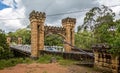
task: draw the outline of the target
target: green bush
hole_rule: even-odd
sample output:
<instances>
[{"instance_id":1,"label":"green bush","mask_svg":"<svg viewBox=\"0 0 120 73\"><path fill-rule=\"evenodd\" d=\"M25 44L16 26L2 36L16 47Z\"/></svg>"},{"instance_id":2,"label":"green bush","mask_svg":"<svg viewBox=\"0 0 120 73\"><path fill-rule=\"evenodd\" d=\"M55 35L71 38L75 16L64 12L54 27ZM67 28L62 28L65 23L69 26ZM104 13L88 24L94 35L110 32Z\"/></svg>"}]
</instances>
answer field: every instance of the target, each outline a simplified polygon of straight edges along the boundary
<instances>
[{"instance_id":1,"label":"green bush","mask_svg":"<svg viewBox=\"0 0 120 73\"><path fill-rule=\"evenodd\" d=\"M8 60L6 60L4 59L0 61L0 69L2 69L6 67L9 67L17 65L15 64L24 63L28 63L26 64L32 63L32 60L28 58L22 59L24 58L12 58Z\"/></svg>"},{"instance_id":2,"label":"green bush","mask_svg":"<svg viewBox=\"0 0 120 73\"><path fill-rule=\"evenodd\" d=\"M62 60L64 59L60 56L50 55L44 55L40 57L39 58L37 61L39 63L50 63L50 60L54 57L57 61Z\"/></svg>"},{"instance_id":3,"label":"green bush","mask_svg":"<svg viewBox=\"0 0 120 73\"><path fill-rule=\"evenodd\" d=\"M60 56L50 55L44 55L40 57L39 58L37 61L39 63L50 63L50 61L52 58L53 56L55 58L57 62L61 65L67 66L77 63L79 61L72 60L64 59Z\"/></svg>"},{"instance_id":4,"label":"green bush","mask_svg":"<svg viewBox=\"0 0 120 73\"><path fill-rule=\"evenodd\" d=\"M14 66L16 64L15 60L11 59L9 60L1 60L0 63L0 69L2 69L6 67Z\"/></svg>"},{"instance_id":5,"label":"green bush","mask_svg":"<svg viewBox=\"0 0 120 73\"><path fill-rule=\"evenodd\" d=\"M60 65L69 66L77 63L78 62L74 60L70 60L66 59L67 60L62 59L58 61L60 62L59 63Z\"/></svg>"},{"instance_id":6,"label":"green bush","mask_svg":"<svg viewBox=\"0 0 120 73\"><path fill-rule=\"evenodd\" d=\"M6 42L6 36L4 32L2 31L0 31L0 59L8 59L12 57L13 57L13 56L12 52L11 52L9 47L7 43Z\"/></svg>"},{"instance_id":7,"label":"green bush","mask_svg":"<svg viewBox=\"0 0 120 73\"><path fill-rule=\"evenodd\" d=\"M25 58L22 63L26 63L29 64L33 62L34 61L29 58Z\"/></svg>"},{"instance_id":8,"label":"green bush","mask_svg":"<svg viewBox=\"0 0 120 73\"><path fill-rule=\"evenodd\" d=\"M51 58L52 58L52 55L43 55L45 56L40 56L38 60L36 61L39 63L49 63Z\"/></svg>"}]
</instances>

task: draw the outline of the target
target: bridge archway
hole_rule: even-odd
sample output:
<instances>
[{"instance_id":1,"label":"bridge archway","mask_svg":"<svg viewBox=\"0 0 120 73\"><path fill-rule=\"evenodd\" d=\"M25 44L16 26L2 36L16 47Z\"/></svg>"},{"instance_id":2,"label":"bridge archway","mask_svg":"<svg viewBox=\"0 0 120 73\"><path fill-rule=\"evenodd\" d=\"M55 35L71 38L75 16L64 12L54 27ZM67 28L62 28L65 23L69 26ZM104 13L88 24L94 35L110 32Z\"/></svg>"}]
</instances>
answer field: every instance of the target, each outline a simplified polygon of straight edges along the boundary
<instances>
[{"instance_id":1,"label":"bridge archway","mask_svg":"<svg viewBox=\"0 0 120 73\"><path fill-rule=\"evenodd\" d=\"M64 19L62 19L62 27L45 26L44 25L46 17L46 14L43 12L38 12L37 10L37 12L33 10L30 14L29 16L31 27L31 49L32 47L31 52L31 57L37 57L39 56L39 52L40 50L44 50L44 39L45 35L50 34L48 33L58 34L65 38L65 41L68 43L73 45L74 47L74 28L76 23L76 19L74 18L70 18L68 17ZM70 45L66 44L64 44L65 52L70 52L72 47Z\"/></svg>"},{"instance_id":2,"label":"bridge archway","mask_svg":"<svg viewBox=\"0 0 120 73\"><path fill-rule=\"evenodd\" d=\"M54 34L50 33L50 34L45 35L44 42L45 40L44 46L45 44L44 50L53 51L65 52L64 51L64 42L63 41L65 38L60 35L56 34Z\"/></svg>"}]
</instances>

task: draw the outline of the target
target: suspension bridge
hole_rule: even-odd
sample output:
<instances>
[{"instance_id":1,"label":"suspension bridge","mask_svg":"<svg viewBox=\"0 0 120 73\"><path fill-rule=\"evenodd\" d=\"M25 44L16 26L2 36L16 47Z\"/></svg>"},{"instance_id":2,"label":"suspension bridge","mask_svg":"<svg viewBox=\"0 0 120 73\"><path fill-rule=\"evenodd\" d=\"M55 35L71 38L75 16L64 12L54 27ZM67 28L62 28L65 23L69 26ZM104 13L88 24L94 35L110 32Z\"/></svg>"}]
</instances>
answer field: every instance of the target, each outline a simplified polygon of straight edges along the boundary
<instances>
[{"instance_id":1,"label":"suspension bridge","mask_svg":"<svg viewBox=\"0 0 120 73\"><path fill-rule=\"evenodd\" d=\"M20 54L26 55L26 56L30 57L31 55L31 45L11 45L10 47L12 51L15 51L19 53ZM71 52L68 52L74 54L87 55L93 58L94 56L92 52L87 52L81 49L76 47L77 46L72 46L72 45L66 42L64 42L64 43L69 45L73 48ZM43 51L52 52L56 53L54 52L58 53L63 52L61 53L65 53L67 52L63 51L63 46L62 48L59 46L45 46L44 50ZM46 48L50 48L51 47L55 49L60 49L58 48L62 49L62 51L56 50L50 50ZM76 51L73 50L78 50Z\"/></svg>"},{"instance_id":2,"label":"suspension bridge","mask_svg":"<svg viewBox=\"0 0 120 73\"><path fill-rule=\"evenodd\" d=\"M16 55L17 53L22 54L28 56L32 58L38 58L41 53L43 53L44 50L44 53L55 53L64 54L65 56L69 55L67 56L71 55L69 56L76 55L73 57L76 57L77 55L78 58L82 56L82 58L86 57L93 58L94 58L94 57L93 53L90 53L85 51L80 48L77 48L74 43L74 28L76 23L76 19L74 18L66 17L68 18L62 19L62 27L46 26L44 25L46 17L46 14L44 12L40 12L36 11L33 10L30 14L29 16L31 27L31 45L14 45L10 45L11 50L14 51L15 51ZM54 34L58 35L62 37L62 40L60 39L64 45L64 51L60 51L48 50L45 49L46 46L44 44L44 40L45 36L48 36L50 34ZM18 38L18 42L21 44L22 40L22 38ZM51 41L56 40L54 39L58 39L58 37L54 37ZM11 38L7 39L7 42L10 43L11 39L9 39ZM60 47L56 47L57 50ZM78 51L75 51L76 50Z\"/></svg>"}]
</instances>

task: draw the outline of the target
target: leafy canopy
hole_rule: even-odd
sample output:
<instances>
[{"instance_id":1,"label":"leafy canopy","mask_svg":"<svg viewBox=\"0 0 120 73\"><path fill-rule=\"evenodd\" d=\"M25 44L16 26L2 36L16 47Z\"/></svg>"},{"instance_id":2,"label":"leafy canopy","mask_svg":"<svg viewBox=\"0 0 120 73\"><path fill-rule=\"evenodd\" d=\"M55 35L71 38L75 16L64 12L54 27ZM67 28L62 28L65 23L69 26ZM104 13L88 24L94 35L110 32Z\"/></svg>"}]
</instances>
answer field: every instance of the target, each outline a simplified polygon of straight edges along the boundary
<instances>
[{"instance_id":1,"label":"leafy canopy","mask_svg":"<svg viewBox=\"0 0 120 73\"><path fill-rule=\"evenodd\" d=\"M0 59L8 59L12 57L13 57L13 55L9 48L8 44L6 42L6 36L4 32L5 31L0 30Z\"/></svg>"}]
</instances>

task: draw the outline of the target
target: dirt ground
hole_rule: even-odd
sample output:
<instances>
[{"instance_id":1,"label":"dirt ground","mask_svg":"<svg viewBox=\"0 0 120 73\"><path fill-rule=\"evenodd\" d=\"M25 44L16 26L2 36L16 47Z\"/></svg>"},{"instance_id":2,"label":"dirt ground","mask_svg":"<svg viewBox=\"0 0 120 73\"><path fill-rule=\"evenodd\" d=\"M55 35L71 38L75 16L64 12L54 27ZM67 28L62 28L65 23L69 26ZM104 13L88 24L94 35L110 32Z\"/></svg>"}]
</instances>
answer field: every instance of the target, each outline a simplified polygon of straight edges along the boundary
<instances>
[{"instance_id":1,"label":"dirt ground","mask_svg":"<svg viewBox=\"0 0 120 73\"><path fill-rule=\"evenodd\" d=\"M19 64L13 67L6 68L2 70L0 70L0 73L100 73L102 72L97 72L92 70L92 69L86 67L74 65L70 66L63 66L56 63L43 64L37 63L33 63L31 64Z\"/></svg>"}]
</instances>

